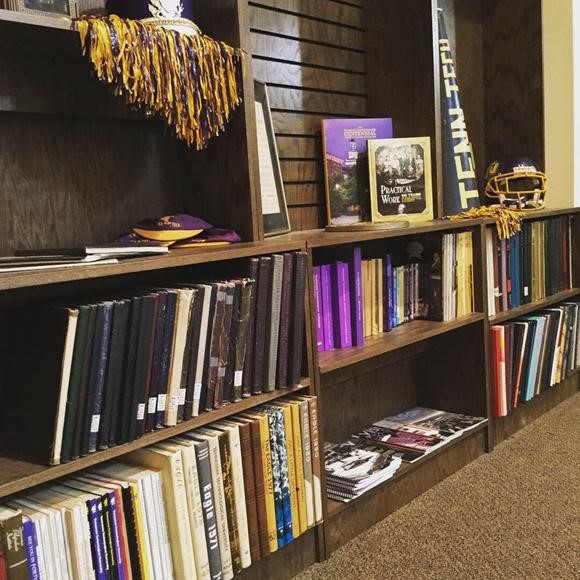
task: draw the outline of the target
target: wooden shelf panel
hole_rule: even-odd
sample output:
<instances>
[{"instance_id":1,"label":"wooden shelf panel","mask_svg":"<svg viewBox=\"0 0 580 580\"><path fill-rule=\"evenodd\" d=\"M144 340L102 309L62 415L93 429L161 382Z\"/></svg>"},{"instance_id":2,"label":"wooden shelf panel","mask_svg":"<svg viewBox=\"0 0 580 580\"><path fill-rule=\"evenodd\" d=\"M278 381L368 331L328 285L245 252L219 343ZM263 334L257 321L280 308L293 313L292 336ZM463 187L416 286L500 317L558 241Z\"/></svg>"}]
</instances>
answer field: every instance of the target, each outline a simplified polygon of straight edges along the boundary
<instances>
[{"instance_id":1,"label":"wooden shelf panel","mask_svg":"<svg viewBox=\"0 0 580 580\"><path fill-rule=\"evenodd\" d=\"M513 435L526 426L555 407L566 399L577 393L580 388L580 369L577 369L565 380L535 396L528 402L521 404L504 417L494 418L490 419L490 437L492 444L492 448Z\"/></svg>"},{"instance_id":2,"label":"wooden shelf panel","mask_svg":"<svg viewBox=\"0 0 580 580\"><path fill-rule=\"evenodd\" d=\"M318 353L320 374L324 374L388 353L422 341L480 321L485 317L480 312L448 322L440 322L420 320L413 321L402 325L389 332L367 338L364 346L339 349Z\"/></svg>"},{"instance_id":3,"label":"wooden shelf panel","mask_svg":"<svg viewBox=\"0 0 580 580\"><path fill-rule=\"evenodd\" d=\"M252 396L241 401L201 415L172 427L166 428L146 434L137 440L101 451L96 452L71 462L52 467L26 460L9 457L0 457L0 497L13 494L43 483L51 481L112 459L118 458L129 452L203 426L266 403L279 399L288 395L299 393L308 388L311 384L310 379L304 378L300 384L292 388Z\"/></svg>"},{"instance_id":4,"label":"wooden shelf panel","mask_svg":"<svg viewBox=\"0 0 580 580\"><path fill-rule=\"evenodd\" d=\"M292 235L295 239L306 238L310 248L315 248L345 244L360 243L376 240L425 234L432 232L458 230L456 229L476 228L481 226L482 219L467 219L458 221L440 220L431 221L418 224L413 224L406 228L401 229L378 231L329 232L322 229L318 230L309 230Z\"/></svg>"},{"instance_id":5,"label":"wooden shelf panel","mask_svg":"<svg viewBox=\"0 0 580 580\"><path fill-rule=\"evenodd\" d=\"M505 311L503 311L489 318L490 324L495 324L507 321L533 312L551 306L579 295L580 293L580 288L573 288L548 297L542 300L538 301Z\"/></svg>"},{"instance_id":6,"label":"wooden shelf panel","mask_svg":"<svg viewBox=\"0 0 580 580\"><path fill-rule=\"evenodd\" d=\"M416 470L431 462L439 455L447 451L456 446L460 446L464 444L466 440L475 436L480 432L486 430L488 425L488 420L455 439L446 445L426 455L414 463L403 463L393 477L358 497L348 502L341 502L332 500L327 498L327 521L335 517L343 511L353 508L362 500L370 498L373 494L380 494L387 487L395 484L401 479L407 476Z\"/></svg>"},{"instance_id":7,"label":"wooden shelf panel","mask_svg":"<svg viewBox=\"0 0 580 580\"><path fill-rule=\"evenodd\" d=\"M51 270L4 273L0 273L0 290L14 289L99 278L154 271L219 261L223 261L256 256L264 254L302 250L305 246L300 242L282 239L270 239L260 242L250 242L233 244L229 246L194 249L177 249L171 250L166 255L124 259L115 264L105 265L91 265L69 268L56 268Z\"/></svg>"}]
</instances>

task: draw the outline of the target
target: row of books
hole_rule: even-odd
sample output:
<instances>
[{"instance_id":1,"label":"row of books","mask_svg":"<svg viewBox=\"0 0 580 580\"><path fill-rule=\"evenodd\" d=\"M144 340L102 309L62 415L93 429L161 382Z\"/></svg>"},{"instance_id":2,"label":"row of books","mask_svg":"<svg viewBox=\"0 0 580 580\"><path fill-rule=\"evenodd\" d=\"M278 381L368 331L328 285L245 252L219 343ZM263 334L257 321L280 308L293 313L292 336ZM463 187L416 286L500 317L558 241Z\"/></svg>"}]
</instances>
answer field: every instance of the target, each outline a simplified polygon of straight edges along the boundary
<instances>
[{"instance_id":1,"label":"row of books","mask_svg":"<svg viewBox=\"0 0 580 580\"><path fill-rule=\"evenodd\" d=\"M390 331L401 324L417 319L425 319L446 321L474 312L473 289L473 245L471 232L459 232L415 239L407 243L404 249L390 253L381 258L362 259L361 247L349 247L334 251L331 263L314 266L313 275L317 346L318 352L364 345L364 338Z\"/></svg>"},{"instance_id":2,"label":"row of books","mask_svg":"<svg viewBox=\"0 0 580 580\"><path fill-rule=\"evenodd\" d=\"M55 465L111 446L134 440L148 431L172 425L255 394L287 388L300 382L303 356L305 268L307 254L299 252L250 259L247 277L208 283L183 283L167 288L154 288L74 306L42 306L18 312L7 372L7 383L12 386L3 393L3 430L15 444L14 449Z\"/></svg>"},{"instance_id":3,"label":"row of books","mask_svg":"<svg viewBox=\"0 0 580 580\"><path fill-rule=\"evenodd\" d=\"M441 447L484 422L485 418L448 412L422 407L416 407L378 421L356 433L341 443L325 445L325 457L326 489L328 497L337 501L348 502L390 478L394 475L403 462L412 463L432 451Z\"/></svg>"},{"instance_id":4,"label":"row of books","mask_svg":"<svg viewBox=\"0 0 580 580\"><path fill-rule=\"evenodd\" d=\"M508 239L500 240L495 229L491 227L486 231L487 268L488 288L493 289L488 296L488 310L491 315L537 301L572 287L571 246L571 218L566 216L534 221L523 221L521 231Z\"/></svg>"},{"instance_id":5,"label":"row of books","mask_svg":"<svg viewBox=\"0 0 580 580\"><path fill-rule=\"evenodd\" d=\"M46 579L102 580L139 578L157 580L228 580L258 560L280 549L322 520L316 397L304 396L284 399L130 453L120 461L101 465L75 476L11 498L0 509L1 550L0 555L0 577L11 580Z\"/></svg>"},{"instance_id":6,"label":"row of books","mask_svg":"<svg viewBox=\"0 0 580 580\"><path fill-rule=\"evenodd\" d=\"M507 323L495 325L490 328L491 366L490 372L492 389L491 396L491 414L497 417L506 416L514 408L562 381L580 366L580 301L563 303L557 306L535 312L530 315L517 318Z\"/></svg>"}]
</instances>

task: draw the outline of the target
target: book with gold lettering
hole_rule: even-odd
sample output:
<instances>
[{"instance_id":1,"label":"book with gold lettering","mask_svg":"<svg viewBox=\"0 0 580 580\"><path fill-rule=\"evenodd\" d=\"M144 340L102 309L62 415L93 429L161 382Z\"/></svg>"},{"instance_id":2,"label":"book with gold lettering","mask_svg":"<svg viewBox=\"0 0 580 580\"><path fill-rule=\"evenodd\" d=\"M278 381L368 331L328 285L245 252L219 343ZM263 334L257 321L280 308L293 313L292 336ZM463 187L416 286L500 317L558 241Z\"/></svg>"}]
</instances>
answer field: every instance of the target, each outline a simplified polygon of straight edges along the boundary
<instances>
[{"instance_id":1,"label":"book with gold lettering","mask_svg":"<svg viewBox=\"0 0 580 580\"><path fill-rule=\"evenodd\" d=\"M370 140L368 146L371 218L372 222L397 221L408 221L415 222L433 220L433 214L430 137L412 137L410 138L382 139Z\"/></svg>"}]
</instances>

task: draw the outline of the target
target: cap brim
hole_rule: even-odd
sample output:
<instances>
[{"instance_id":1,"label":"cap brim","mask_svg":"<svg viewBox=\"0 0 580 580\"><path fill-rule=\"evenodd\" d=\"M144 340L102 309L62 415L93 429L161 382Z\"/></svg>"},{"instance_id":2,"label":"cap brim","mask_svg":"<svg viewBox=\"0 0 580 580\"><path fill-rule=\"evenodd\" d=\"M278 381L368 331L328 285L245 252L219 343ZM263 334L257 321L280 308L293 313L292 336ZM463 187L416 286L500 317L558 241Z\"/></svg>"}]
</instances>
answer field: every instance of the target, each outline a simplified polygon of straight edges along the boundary
<instances>
[{"instance_id":1,"label":"cap brim","mask_svg":"<svg viewBox=\"0 0 580 580\"><path fill-rule=\"evenodd\" d=\"M145 238L158 241L171 242L194 237L204 231L203 229L193 230L152 230L137 228L132 228L133 232Z\"/></svg>"}]
</instances>

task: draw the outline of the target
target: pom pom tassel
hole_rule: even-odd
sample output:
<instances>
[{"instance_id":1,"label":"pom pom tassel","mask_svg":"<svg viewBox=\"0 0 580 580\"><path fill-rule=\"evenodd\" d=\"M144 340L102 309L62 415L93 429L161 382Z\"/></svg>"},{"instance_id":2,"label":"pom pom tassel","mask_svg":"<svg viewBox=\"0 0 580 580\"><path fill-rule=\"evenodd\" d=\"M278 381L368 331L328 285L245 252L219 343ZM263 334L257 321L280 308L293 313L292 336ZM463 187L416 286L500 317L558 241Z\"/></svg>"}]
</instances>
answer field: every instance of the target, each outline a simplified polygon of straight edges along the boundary
<instances>
[{"instance_id":1,"label":"pom pom tassel","mask_svg":"<svg viewBox=\"0 0 580 580\"><path fill-rule=\"evenodd\" d=\"M174 130L177 138L198 149L202 149L209 139L222 132L232 113L241 102L241 83L243 60L243 51L203 35L188 35L134 20L128 20L112 15L108 17L84 17L73 22L81 38L82 52L90 61L98 79L111 86L112 92L127 104L138 108L147 114L162 117Z\"/></svg>"}]
</instances>

